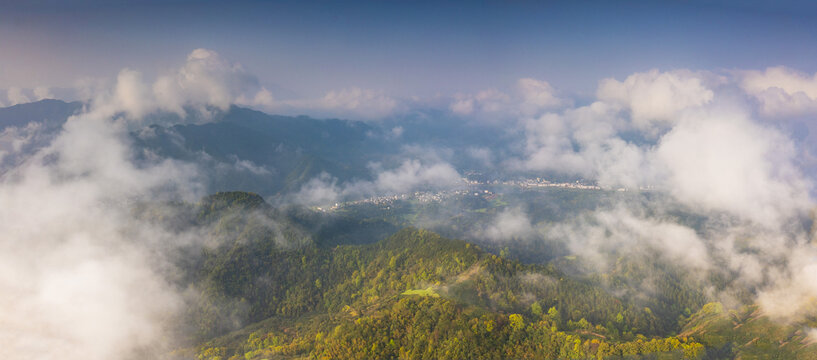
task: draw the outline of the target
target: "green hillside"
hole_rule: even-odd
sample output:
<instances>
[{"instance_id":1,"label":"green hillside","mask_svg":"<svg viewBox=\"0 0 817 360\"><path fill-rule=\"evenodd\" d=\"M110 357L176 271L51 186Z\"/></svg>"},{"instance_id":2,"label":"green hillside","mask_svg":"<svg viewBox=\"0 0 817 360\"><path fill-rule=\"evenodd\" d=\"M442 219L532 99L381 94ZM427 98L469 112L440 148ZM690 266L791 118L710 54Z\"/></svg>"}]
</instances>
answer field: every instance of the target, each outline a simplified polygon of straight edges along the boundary
<instances>
[{"instance_id":1,"label":"green hillside","mask_svg":"<svg viewBox=\"0 0 817 360\"><path fill-rule=\"evenodd\" d=\"M706 296L676 275L676 270L656 263L621 259L609 273L589 276L569 275L559 270L558 261L548 264L526 264L493 254L464 241L445 238L433 232L409 227L385 238L383 228L344 237L322 239L321 214L302 209L274 209L256 195L245 193L218 193L193 206L194 226L206 226L209 235L218 238L218 245L203 248L197 262L187 264L186 286L202 292L183 317L190 345L171 354L178 359L282 359L293 358L336 359L536 359L637 358L654 359L699 358L809 358L814 349L801 328L774 323L752 310L725 311L719 304L704 305ZM630 280L650 274L658 284L651 294L637 293ZM323 224L334 229L354 229L352 220L323 220ZM342 241L357 236L367 237L346 243Z\"/></svg>"}]
</instances>

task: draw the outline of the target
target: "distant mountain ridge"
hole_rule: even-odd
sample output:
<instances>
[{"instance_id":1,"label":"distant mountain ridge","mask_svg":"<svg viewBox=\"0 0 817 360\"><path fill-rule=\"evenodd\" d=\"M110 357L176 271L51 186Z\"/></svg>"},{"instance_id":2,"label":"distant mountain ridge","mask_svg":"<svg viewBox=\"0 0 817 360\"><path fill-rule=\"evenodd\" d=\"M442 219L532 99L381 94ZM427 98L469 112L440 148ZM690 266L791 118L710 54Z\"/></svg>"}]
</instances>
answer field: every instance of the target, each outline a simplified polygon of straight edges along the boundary
<instances>
[{"instance_id":1,"label":"distant mountain ridge","mask_svg":"<svg viewBox=\"0 0 817 360\"><path fill-rule=\"evenodd\" d=\"M50 99L46 99L35 102L19 104L3 108L0 108L0 130L10 127L24 127L32 122L39 122L49 126L60 126L66 121L68 117L77 113L81 110L84 105L80 102L65 102L60 100Z\"/></svg>"},{"instance_id":2,"label":"distant mountain ridge","mask_svg":"<svg viewBox=\"0 0 817 360\"><path fill-rule=\"evenodd\" d=\"M149 135L134 133L136 145L161 156L196 162L206 169L214 191L234 190L238 189L271 195L298 190L302 184L324 172L343 181L356 178L367 178L369 174L367 164L372 161L380 161L399 150L377 136L379 129L360 122L333 119L321 120L304 117L294 117L270 115L254 110L233 106L227 111L216 115L212 121L201 124L151 125Z\"/></svg>"},{"instance_id":3,"label":"distant mountain ridge","mask_svg":"<svg viewBox=\"0 0 817 360\"><path fill-rule=\"evenodd\" d=\"M287 191L297 191L302 184L325 172L340 180L369 177L367 164L372 161L382 161L399 149L399 145L385 141L379 128L361 122L333 119L320 120L304 116L294 117L273 115L232 105L227 111L215 111L212 119L202 123L195 112L187 122L176 114L164 113L153 114L144 119L149 125L131 133L137 156L142 156L147 151L161 157L178 159L196 163L205 173L211 191L243 190L272 195ZM81 111L84 105L80 102L65 102L58 100L42 100L0 109L0 130L12 127L22 128L35 122L45 126L37 130L42 139L29 150L39 148L60 130L69 117Z\"/></svg>"},{"instance_id":4,"label":"distant mountain ridge","mask_svg":"<svg viewBox=\"0 0 817 360\"><path fill-rule=\"evenodd\" d=\"M237 190L256 192L268 196L276 196L299 190L308 181L325 173L340 183L356 179L369 180L373 176L370 164L377 163L386 168L398 167L408 158L444 156L442 160L448 162L460 171L485 168L491 170L489 149L505 152L513 138L511 130L464 122L434 111L381 122L366 122L336 119L317 119L306 116L280 116L234 105L223 111L212 107L206 115L190 108L185 119L174 113L152 113L140 121L146 126L132 130L131 136L138 160L147 160L146 154L196 163L203 172L210 192ZM49 99L0 109L0 130L12 127L21 128L36 121L44 126L37 132L42 140L26 149L36 149L58 132L68 117L81 111L86 104ZM474 149L480 149L489 156L473 157Z\"/></svg>"}]
</instances>

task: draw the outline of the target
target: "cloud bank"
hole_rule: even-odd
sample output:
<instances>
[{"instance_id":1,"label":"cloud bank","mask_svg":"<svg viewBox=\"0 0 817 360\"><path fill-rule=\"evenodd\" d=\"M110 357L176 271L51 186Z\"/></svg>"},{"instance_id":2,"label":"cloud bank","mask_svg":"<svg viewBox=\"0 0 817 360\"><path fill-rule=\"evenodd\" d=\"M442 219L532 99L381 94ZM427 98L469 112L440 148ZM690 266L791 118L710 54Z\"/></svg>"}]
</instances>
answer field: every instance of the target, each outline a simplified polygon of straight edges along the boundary
<instances>
[{"instance_id":1,"label":"cloud bank","mask_svg":"<svg viewBox=\"0 0 817 360\"><path fill-rule=\"evenodd\" d=\"M805 114L812 114L817 112L817 74L809 75L784 67L771 67L761 71L754 70L739 72L738 75L741 79L741 87L758 101L762 114L768 116L791 116Z\"/></svg>"},{"instance_id":2,"label":"cloud bank","mask_svg":"<svg viewBox=\"0 0 817 360\"><path fill-rule=\"evenodd\" d=\"M136 204L175 200L194 201L206 193L195 165L168 159L139 159L134 151L128 129L141 126L144 116L159 111L182 112L186 109L227 108L242 94L255 91L252 78L211 51L199 49L192 52L183 67L176 74L161 77L149 87L138 72L126 69L121 71L112 85L96 94L86 111L69 118L59 133L44 146L3 174L0 180L0 227L4 234L0 247L0 313L0 354L9 358L120 359L136 355L157 358L173 346L177 335L170 332L173 319L184 306L184 294L171 283L176 275L169 256L174 248L201 240L199 234L185 234L135 217L131 207ZM9 128L3 134L2 148L5 157L19 152L32 138L38 124L33 122L28 128ZM43 89L37 96L48 96Z\"/></svg>"},{"instance_id":3,"label":"cloud bank","mask_svg":"<svg viewBox=\"0 0 817 360\"><path fill-rule=\"evenodd\" d=\"M441 111L517 134L519 141L506 150L474 145L462 150L468 157L506 174L554 173L584 178L605 188L650 189L667 197L648 204L623 202L592 211L573 221L556 224L546 233L579 254L598 259L629 249L655 249L663 260L682 265L696 275L721 270L735 275L737 285L756 290L757 300L766 312L787 319L803 313L817 294L817 282L813 281L817 256L804 222L814 205L812 179L801 169L802 146L791 139L791 131L774 118L814 113L817 108L816 77L781 68L720 74L683 70L634 73L622 80L602 79L592 101L578 105L544 80L521 78L510 91L491 90L455 95ZM212 50L195 49L180 68L148 81L137 71L123 68L113 81L91 84L87 111L70 118L55 138L38 138L38 124L6 129L0 136L0 155L4 164L36 140L48 143L0 177L0 227L5 235L0 244L0 306L7 310L0 315L0 354L36 354L40 357L99 359L117 358L168 340L165 320L177 311L185 299L170 283L169 260L160 256L162 247L194 239L132 218L127 206L145 200L196 199L206 192L195 165L155 157L136 157L128 131L144 128L153 112L171 112L185 121L209 121L207 114L236 104L283 112L303 112L378 121L408 111L410 102L377 91L348 87L315 99L279 100L240 65L228 61ZM388 164L370 163L370 177L341 183L330 173L315 177L287 199L301 204L320 205L378 195L394 195L419 190L461 187L461 172L448 161L451 156L430 156L417 144ZM535 235L538 230L524 210L510 207L475 232L483 238L496 242ZM672 213L678 209L707 218L702 227L687 225ZM256 175L272 171L235 157L233 167ZM31 101L22 89L12 88L6 93L10 104ZM405 127L389 124L391 140L402 139ZM48 87L34 89L33 98L51 97ZM711 293L714 298L730 295L721 289Z\"/></svg>"},{"instance_id":4,"label":"cloud bank","mask_svg":"<svg viewBox=\"0 0 817 360\"><path fill-rule=\"evenodd\" d=\"M558 108L570 104L568 100L561 98L554 87L546 81L529 78L523 78L518 80L511 92L507 93L496 89L488 89L472 94L458 94L454 96L454 100L449 106L450 111L457 116L468 117L491 123L499 122L521 116L534 116L546 110Z\"/></svg>"},{"instance_id":5,"label":"cloud bank","mask_svg":"<svg viewBox=\"0 0 817 360\"><path fill-rule=\"evenodd\" d=\"M336 179L325 173L309 181L296 193L291 197L295 202L306 205L325 205L347 200L353 200L367 197L405 194L417 190L432 190L447 189L461 185L462 178L458 171L446 162L427 162L414 158L403 160L399 167L386 169L380 164L370 164L370 170L375 174L373 180L357 180L341 184Z\"/></svg>"},{"instance_id":6,"label":"cloud bank","mask_svg":"<svg viewBox=\"0 0 817 360\"><path fill-rule=\"evenodd\" d=\"M646 205L639 203L622 203L612 209L598 209L583 220L557 226L549 235L563 240L577 254L589 255L597 261L625 249L654 249L672 263L681 264L692 271L726 271L736 275L736 283L748 289L757 289L758 301L770 315L788 317L802 312L814 295L815 282L807 279L817 253L809 241L803 221L814 207L812 180L799 165L803 149L788 136L789 130L764 116L803 108L790 102L770 102L769 91L807 98L811 79L773 68L763 73L749 73L733 79L688 71L659 72L655 70L631 75L624 80L606 79L600 82L596 100L588 105L543 114L534 118L520 118L526 143L523 155L505 162L512 170L547 171L570 174L595 181L604 188L653 189L670 196L673 205L660 201ZM702 215L708 219L702 229L679 223L669 213L679 205L687 212ZM762 104L759 115L751 105L754 98ZM717 300L728 295L722 293L713 295ZM789 302L783 302L783 293L789 294ZM797 249L798 254L780 249ZM720 263L724 266L716 270L712 267Z\"/></svg>"},{"instance_id":7,"label":"cloud bank","mask_svg":"<svg viewBox=\"0 0 817 360\"><path fill-rule=\"evenodd\" d=\"M147 114L157 111L171 112L185 118L189 108L205 115L212 109L228 110L231 105L236 103L253 105L257 102L264 102L271 96L267 90L259 85L258 79L244 70L240 64L232 63L224 59L215 51L204 49L196 49L189 54L184 65L175 72L161 76L151 83L144 81L141 74L135 70L125 69L119 73L112 89L108 91L97 91L91 100L97 110L108 116L113 116L119 112L123 113L132 121L145 118Z\"/></svg>"}]
</instances>

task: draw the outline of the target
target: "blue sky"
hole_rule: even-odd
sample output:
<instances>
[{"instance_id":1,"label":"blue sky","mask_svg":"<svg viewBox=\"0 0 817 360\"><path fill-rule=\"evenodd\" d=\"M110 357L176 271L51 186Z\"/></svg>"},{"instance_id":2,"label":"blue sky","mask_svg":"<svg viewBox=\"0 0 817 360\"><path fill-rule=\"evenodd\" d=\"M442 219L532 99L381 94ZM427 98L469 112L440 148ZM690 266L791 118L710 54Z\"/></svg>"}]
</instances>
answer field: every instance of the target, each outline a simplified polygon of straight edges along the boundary
<instances>
[{"instance_id":1,"label":"blue sky","mask_svg":"<svg viewBox=\"0 0 817 360\"><path fill-rule=\"evenodd\" d=\"M796 2L784 2L774 5L760 2L716 1L533 2L525 1L411 2L383 1L368 2L154 1L66 1L0 2L0 87L70 86L79 78L112 77L123 67L135 68L150 76L176 67L193 48L209 48L242 65L272 91L277 98L315 96L336 88L355 87L380 90L394 96L428 96L511 86L515 80L526 76L546 80L563 91L580 95L593 93L599 80L608 77L622 78L637 71L685 68L696 70L753 69L782 65L812 74L817 66L817 6Z\"/></svg>"}]
</instances>

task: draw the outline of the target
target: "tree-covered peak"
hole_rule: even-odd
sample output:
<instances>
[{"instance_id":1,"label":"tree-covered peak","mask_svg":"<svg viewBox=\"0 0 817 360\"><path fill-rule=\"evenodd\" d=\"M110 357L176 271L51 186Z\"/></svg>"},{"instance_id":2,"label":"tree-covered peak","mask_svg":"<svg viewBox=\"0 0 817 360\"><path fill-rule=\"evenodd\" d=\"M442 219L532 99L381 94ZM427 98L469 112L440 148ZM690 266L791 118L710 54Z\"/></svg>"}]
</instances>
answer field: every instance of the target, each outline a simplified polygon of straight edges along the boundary
<instances>
[{"instance_id":1,"label":"tree-covered peak","mask_svg":"<svg viewBox=\"0 0 817 360\"><path fill-rule=\"evenodd\" d=\"M230 210L252 210L264 208L269 206L261 196L255 193L239 191L232 191L230 192L220 192L204 197L200 202L200 206L203 212L208 213L225 211Z\"/></svg>"}]
</instances>

